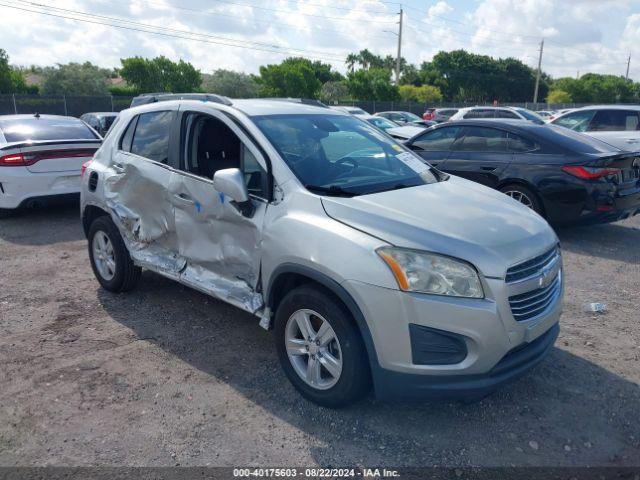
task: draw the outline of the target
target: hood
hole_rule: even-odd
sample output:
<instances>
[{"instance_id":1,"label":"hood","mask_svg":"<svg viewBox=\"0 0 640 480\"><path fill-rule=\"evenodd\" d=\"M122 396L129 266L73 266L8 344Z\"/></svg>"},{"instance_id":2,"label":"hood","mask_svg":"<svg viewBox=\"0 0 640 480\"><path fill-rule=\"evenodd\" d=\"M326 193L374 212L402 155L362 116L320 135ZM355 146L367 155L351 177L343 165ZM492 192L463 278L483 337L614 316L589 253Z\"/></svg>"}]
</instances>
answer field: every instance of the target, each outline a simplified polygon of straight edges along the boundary
<instances>
[{"instance_id":1,"label":"hood","mask_svg":"<svg viewBox=\"0 0 640 480\"><path fill-rule=\"evenodd\" d=\"M485 276L503 278L508 267L536 256L551 248L558 240L554 232L544 219L530 209L501 193L473 182L450 175L449 180L431 184L350 198L334 197L323 197L322 202L327 214L334 219L396 246L440 253L465 260L476 266Z\"/></svg>"}]
</instances>

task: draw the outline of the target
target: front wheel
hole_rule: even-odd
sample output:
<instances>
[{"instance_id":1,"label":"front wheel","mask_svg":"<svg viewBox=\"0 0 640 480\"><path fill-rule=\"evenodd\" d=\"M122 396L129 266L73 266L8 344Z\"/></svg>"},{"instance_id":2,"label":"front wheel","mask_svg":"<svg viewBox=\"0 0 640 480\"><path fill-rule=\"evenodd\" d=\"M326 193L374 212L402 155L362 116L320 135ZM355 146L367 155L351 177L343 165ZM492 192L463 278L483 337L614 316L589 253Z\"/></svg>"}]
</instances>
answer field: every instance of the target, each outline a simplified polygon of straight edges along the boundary
<instances>
[{"instance_id":1,"label":"front wheel","mask_svg":"<svg viewBox=\"0 0 640 480\"><path fill-rule=\"evenodd\" d=\"M89 244L89 255L92 268L99 283L107 290L114 292L122 292L130 290L135 286L141 275L141 268L134 265L132 261L116 226L108 216L102 216L94 220L90 227L88 236Z\"/></svg>"},{"instance_id":2,"label":"front wheel","mask_svg":"<svg viewBox=\"0 0 640 480\"><path fill-rule=\"evenodd\" d=\"M324 291L312 286L301 286L289 292L281 302L277 310L275 320L275 333L279 358L286 375L299 392L306 398L320 405L333 408L350 404L361 398L367 392L370 382L370 373L367 355L360 333L350 315L342 304Z\"/></svg>"},{"instance_id":3,"label":"front wheel","mask_svg":"<svg viewBox=\"0 0 640 480\"><path fill-rule=\"evenodd\" d=\"M540 215L544 216L542 205L536 193L530 189L522 185L516 184L512 184L501 187L500 191L533 210Z\"/></svg>"}]
</instances>

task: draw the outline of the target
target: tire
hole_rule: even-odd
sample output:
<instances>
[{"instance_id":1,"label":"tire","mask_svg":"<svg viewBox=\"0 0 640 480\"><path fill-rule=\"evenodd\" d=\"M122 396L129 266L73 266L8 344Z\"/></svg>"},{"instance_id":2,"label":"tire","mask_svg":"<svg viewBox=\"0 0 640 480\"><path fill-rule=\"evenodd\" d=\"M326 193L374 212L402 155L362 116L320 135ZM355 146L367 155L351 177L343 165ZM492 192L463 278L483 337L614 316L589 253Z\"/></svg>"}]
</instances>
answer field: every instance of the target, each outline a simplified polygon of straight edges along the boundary
<instances>
[{"instance_id":1,"label":"tire","mask_svg":"<svg viewBox=\"0 0 640 480\"><path fill-rule=\"evenodd\" d=\"M117 228L111 219L105 215L95 219L90 226L88 235L89 257L94 274L102 287L109 291L116 292L125 292L134 288L140 278L142 269L134 265ZM94 248L94 243L105 245L104 241L105 237L111 247L101 250L105 260L95 257L101 253Z\"/></svg>"},{"instance_id":2,"label":"tire","mask_svg":"<svg viewBox=\"0 0 640 480\"><path fill-rule=\"evenodd\" d=\"M275 334L278 356L285 374L297 390L307 399L321 406L335 408L351 404L364 396L370 388L370 371L368 359L363 341L358 329L344 305L323 289L309 285L303 285L289 292L283 299L277 309L275 317ZM300 315L309 319L314 334L320 332L323 341L333 336L335 339L325 345L304 345L316 343L309 340L315 335L306 340L299 326ZM306 372L310 361L316 366L320 376L315 376L315 383L308 380L314 375L306 374L304 380L301 372ZM287 339L291 340L293 331L299 333L294 343L290 342L291 346L295 347L296 353L290 356L287 346ZM341 367L339 374L335 375L337 369L335 360L339 360ZM329 327L319 327L326 321ZM306 353L299 353L306 349Z\"/></svg>"},{"instance_id":3,"label":"tire","mask_svg":"<svg viewBox=\"0 0 640 480\"><path fill-rule=\"evenodd\" d=\"M509 184L500 188L500 192L504 193L530 208L540 215L544 217L544 210L538 195L534 191L527 187L519 184Z\"/></svg>"}]
</instances>

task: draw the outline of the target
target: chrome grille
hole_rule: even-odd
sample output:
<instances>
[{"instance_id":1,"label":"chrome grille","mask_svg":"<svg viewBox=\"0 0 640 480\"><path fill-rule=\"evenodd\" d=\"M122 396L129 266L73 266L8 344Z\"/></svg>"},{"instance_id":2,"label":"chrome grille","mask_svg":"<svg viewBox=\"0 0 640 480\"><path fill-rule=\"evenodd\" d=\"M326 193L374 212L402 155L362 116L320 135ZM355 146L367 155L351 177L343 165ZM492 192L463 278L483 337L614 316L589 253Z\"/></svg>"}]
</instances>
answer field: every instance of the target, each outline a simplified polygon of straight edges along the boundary
<instances>
[{"instance_id":1,"label":"chrome grille","mask_svg":"<svg viewBox=\"0 0 640 480\"><path fill-rule=\"evenodd\" d=\"M559 254L557 246L536 257L509 268L507 271L505 279L506 283L513 283L539 274L547 267L555 261Z\"/></svg>"},{"instance_id":2,"label":"chrome grille","mask_svg":"<svg viewBox=\"0 0 640 480\"><path fill-rule=\"evenodd\" d=\"M559 271L556 276L549 285L522 294L509 297L509 303L513 317L517 321L525 321L533 318L541 314L558 299L561 291L561 271Z\"/></svg>"}]
</instances>

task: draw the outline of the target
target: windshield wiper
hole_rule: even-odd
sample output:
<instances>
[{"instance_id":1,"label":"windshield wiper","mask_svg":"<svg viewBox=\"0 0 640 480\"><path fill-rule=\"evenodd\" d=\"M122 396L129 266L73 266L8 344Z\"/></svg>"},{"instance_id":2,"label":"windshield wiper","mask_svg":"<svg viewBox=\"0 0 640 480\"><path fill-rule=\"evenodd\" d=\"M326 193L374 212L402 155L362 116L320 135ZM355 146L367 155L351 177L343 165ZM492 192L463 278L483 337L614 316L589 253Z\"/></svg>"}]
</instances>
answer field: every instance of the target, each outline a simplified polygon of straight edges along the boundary
<instances>
[{"instance_id":1,"label":"windshield wiper","mask_svg":"<svg viewBox=\"0 0 640 480\"><path fill-rule=\"evenodd\" d=\"M338 196L351 197L359 194L352 191L346 190L336 185L322 186L307 184L305 186L308 190L321 193L325 193L331 196Z\"/></svg>"}]
</instances>

